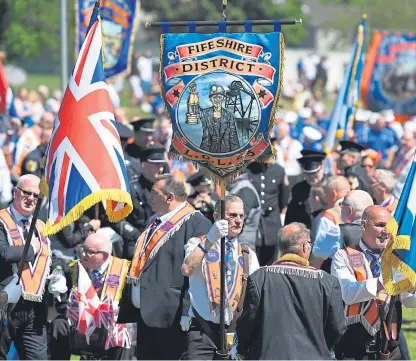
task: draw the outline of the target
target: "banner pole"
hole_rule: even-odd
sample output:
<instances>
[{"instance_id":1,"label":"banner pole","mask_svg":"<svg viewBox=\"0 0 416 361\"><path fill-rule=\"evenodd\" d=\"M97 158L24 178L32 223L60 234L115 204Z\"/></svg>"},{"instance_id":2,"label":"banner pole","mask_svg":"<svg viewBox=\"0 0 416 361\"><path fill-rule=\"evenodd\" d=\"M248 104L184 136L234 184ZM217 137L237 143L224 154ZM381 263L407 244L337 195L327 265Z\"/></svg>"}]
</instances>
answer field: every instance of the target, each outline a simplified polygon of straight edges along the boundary
<instances>
[{"instance_id":1,"label":"banner pole","mask_svg":"<svg viewBox=\"0 0 416 361\"><path fill-rule=\"evenodd\" d=\"M221 250L220 267L221 271L220 278L220 336L220 352L222 356L227 355L226 346L225 323L225 237L221 237ZM220 182L221 190L221 219L225 219L225 198L226 188L224 182Z\"/></svg>"},{"instance_id":2,"label":"banner pole","mask_svg":"<svg viewBox=\"0 0 416 361\"><path fill-rule=\"evenodd\" d=\"M302 25L302 19L284 19L279 21L281 25ZM218 21L196 21L194 25L198 27L203 26L213 26L218 27ZM276 21L272 20L251 20L252 25L274 25ZM178 27L183 26L187 27L190 23L187 21L173 21L169 23L169 27ZM145 28L149 29L150 28L161 27L165 22L145 22ZM246 22L239 20L227 20L226 23L227 26L234 26L239 25L243 26Z\"/></svg>"},{"instance_id":3,"label":"banner pole","mask_svg":"<svg viewBox=\"0 0 416 361\"><path fill-rule=\"evenodd\" d=\"M222 20L225 21L227 20L227 4L228 0L223 0L222 11Z\"/></svg>"}]
</instances>

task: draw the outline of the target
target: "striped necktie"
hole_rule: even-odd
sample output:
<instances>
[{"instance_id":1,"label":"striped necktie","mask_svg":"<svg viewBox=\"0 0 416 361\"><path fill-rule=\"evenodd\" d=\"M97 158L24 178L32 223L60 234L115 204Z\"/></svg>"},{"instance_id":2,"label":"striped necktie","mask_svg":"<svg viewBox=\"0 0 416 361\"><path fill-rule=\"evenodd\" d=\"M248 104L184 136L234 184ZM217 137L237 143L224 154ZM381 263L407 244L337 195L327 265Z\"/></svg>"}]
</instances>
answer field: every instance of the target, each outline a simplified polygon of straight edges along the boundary
<instances>
[{"instance_id":1,"label":"striped necktie","mask_svg":"<svg viewBox=\"0 0 416 361\"><path fill-rule=\"evenodd\" d=\"M236 266L233 255L233 249L234 249L233 245L231 241L227 241L226 244L225 251L226 249L225 260L225 265L226 283L227 295L231 295L230 294L232 290L235 276Z\"/></svg>"},{"instance_id":2,"label":"striped necktie","mask_svg":"<svg viewBox=\"0 0 416 361\"><path fill-rule=\"evenodd\" d=\"M103 274L102 274L97 270L93 270L92 273L93 277L92 282L94 287L97 293L101 289L103 282Z\"/></svg>"},{"instance_id":3,"label":"striped necktie","mask_svg":"<svg viewBox=\"0 0 416 361\"><path fill-rule=\"evenodd\" d=\"M367 249L365 253L367 259L370 265L370 267L372 274L374 278L378 278L380 276L381 270L381 266L380 261L381 257L381 253L375 253Z\"/></svg>"}]
</instances>

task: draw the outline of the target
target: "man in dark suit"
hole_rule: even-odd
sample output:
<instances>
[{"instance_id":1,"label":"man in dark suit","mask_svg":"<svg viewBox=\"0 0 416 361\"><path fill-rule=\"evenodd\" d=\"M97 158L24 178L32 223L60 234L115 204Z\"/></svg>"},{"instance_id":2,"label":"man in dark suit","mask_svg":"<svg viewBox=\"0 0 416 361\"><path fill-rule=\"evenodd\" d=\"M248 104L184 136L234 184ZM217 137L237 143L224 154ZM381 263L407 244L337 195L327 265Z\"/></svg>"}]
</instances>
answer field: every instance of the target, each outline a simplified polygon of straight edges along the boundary
<instances>
[{"instance_id":1,"label":"man in dark suit","mask_svg":"<svg viewBox=\"0 0 416 361\"><path fill-rule=\"evenodd\" d=\"M240 148L236 124L232 113L225 109L222 105L225 99L225 91L222 86L212 85L209 96L212 102L213 106L202 110L202 118L201 118L203 133L200 148L210 153L227 153L235 151Z\"/></svg>"},{"instance_id":2,"label":"man in dark suit","mask_svg":"<svg viewBox=\"0 0 416 361\"><path fill-rule=\"evenodd\" d=\"M181 268L185 253L184 246L190 238L206 235L211 226L211 222L186 202L187 195L184 183L177 180L170 174L164 174L156 178L151 191L151 203L156 215L150 218L147 226L138 239L128 277L129 284L126 288L121 301L118 323L137 323L138 339L138 359L178 359L183 352L185 331L189 329L190 321L188 314L190 303L188 289L190 280L182 275Z\"/></svg>"},{"instance_id":3,"label":"man in dark suit","mask_svg":"<svg viewBox=\"0 0 416 361\"><path fill-rule=\"evenodd\" d=\"M46 309L44 291L51 261L50 240L42 236L43 222L38 220L25 261L32 264L30 269L27 263L23 270L21 282L23 297L14 307L9 310L7 320L7 328L3 328L5 323L1 322L1 353L8 353L7 345L9 337L13 340L20 359L33 359L38 360L47 359ZM29 228L40 192L39 187L40 180L36 175L28 174L19 178L13 193L13 203L6 209L0 210L0 289L4 288L11 280L23 255L23 251Z\"/></svg>"},{"instance_id":4,"label":"man in dark suit","mask_svg":"<svg viewBox=\"0 0 416 361\"><path fill-rule=\"evenodd\" d=\"M256 240L256 247L259 260L260 266L268 265L274 262L277 256L277 233L281 227L281 220L280 215L282 211L286 209L288 203L289 193L289 182L284 170L280 165L254 162L250 164L247 171L249 179L257 190L261 201L261 215L259 227L260 231Z\"/></svg>"},{"instance_id":5,"label":"man in dark suit","mask_svg":"<svg viewBox=\"0 0 416 361\"><path fill-rule=\"evenodd\" d=\"M255 360L264 359L331 359L331 348L340 340L346 329L346 324L340 287L338 280L334 277L322 271L309 266L308 260L311 250L310 232L303 224L293 223L279 230L279 248L281 256L273 265L261 268L248 277L247 290L242 315L237 322L237 329L238 345L232 352L240 354L245 358Z\"/></svg>"},{"instance_id":6,"label":"man in dark suit","mask_svg":"<svg viewBox=\"0 0 416 361\"><path fill-rule=\"evenodd\" d=\"M312 214L309 202L309 197L312 186L316 186L323 183L324 177L324 170L323 163L326 156L326 153L310 150L301 150L302 158L298 159L305 177L305 180L298 183L292 188L291 195L285 219L285 226L293 222L299 222L305 224L310 229L312 225Z\"/></svg>"}]
</instances>

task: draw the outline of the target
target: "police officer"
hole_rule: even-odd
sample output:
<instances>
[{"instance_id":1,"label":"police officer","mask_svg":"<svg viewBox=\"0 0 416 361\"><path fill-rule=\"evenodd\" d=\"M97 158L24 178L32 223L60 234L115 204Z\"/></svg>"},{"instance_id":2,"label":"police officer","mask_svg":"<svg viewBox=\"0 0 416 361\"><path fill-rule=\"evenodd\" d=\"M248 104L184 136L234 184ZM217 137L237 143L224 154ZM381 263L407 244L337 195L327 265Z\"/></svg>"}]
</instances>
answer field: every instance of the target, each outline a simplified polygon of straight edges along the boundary
<instances>
[{"instance_id":1,"label":"police officer","mask_svg":"<svg viewBox=\"0 0 416 361\"><path fill-rule=\"evenodd\" d=\"M22 175L29 174L33 174L39 177L41 176L41 164L47 148L53 129L43 129L41 135L40 141L40 145L35 149L28 154L23 160L22 165Z\"/></svg>"},{"instance_id":2,"label":"police officer","mask_svg":"<svg viewBox=\"0 0 416 361\"><path fill-rule=\"evenodd\" d=\"M277 233L282 226L280 215L282 211L287 207L289 195L289 182L284 170L279 164L273 164L254 162L248 166L247 172L250 181L254 186L260 198L261 208L261 215L258 236L256 242L256 248L260 266L268 265L274 262L277 257Z\"/></svg>"},{"instance_id":3,"label":"police officer","mask_svg":"<svg viewBox=\"0 0 416 361\"><path fill-rule=\"evenodd\" d=\"M125 255L128 259L132 258L136 241L141 233L150 217L154 214L151 205L150 195L153 183L157 176L163 173L163 166L166 162L165 148L161 145L154 144L142 150L139 154L141 165L141 172L139 176L130 181L130 186L133 204L133 210L126 219L120 222L120 229L115 231L125 239Z\"/></svg>"},{"instance_id":4,"label":"police officer","mask_svg":"<svg viewBox=\"0 0 416 361\"><path fill-rule=\"evenodd\" d=\"M309 196L312 186L316 186L323 183L324 177L324 169L323 164L326 154L322 152L303 149L301 153L303 157L298 159L302 169L305 179L295 185L292 189L290 200L285 219L285 225L295 222L299 222L305 224L310 230L312 223L312 218L311 209L309 203Z\"/></svg>"},{"instance_id":5,"label":"police officer","mask_svg":"<svg viewBox=\"0 0 416 361\"><path fill-rule=\"evenodd\" d=\"M370 193L370 188L371 180L361 165L361 153L364 149L363 145L350 141L340 141L341 148L339 152L338 165L339 175L345 176L349 181L351 185L352 190L358 189L363 190Z\"/></svg>"},{"instance_id":6,"label":"police officer","mask_svg":"<svg viewBox=\"0 0 416 361\"><path fill-rule=\"evenodd\" d=\"M133 126L134 132L134 143L128 144L125 150L128 155L134 158L138 159L140 156L140 152L147 147L153 143L153 136L155 131L154 124L155 118L149 118L139 119L135 118L130 124Z\"/></svg>"},{"instance_id":7,"label":"police officer","mask_svg":"<svg viewBox=\"0 0 416 361\"><path fill-rule=\"evenodd\" d=\"M217 195L213 192L211 188L212 180L200 172L198 172L188 177L187 182L192 186L194 191L188 198L188 202L194 206L198 210L207 218L212 222L214 222L214 218L213 216L215 208L215 203L219 199Z\"/></svg>"}]
</instances>

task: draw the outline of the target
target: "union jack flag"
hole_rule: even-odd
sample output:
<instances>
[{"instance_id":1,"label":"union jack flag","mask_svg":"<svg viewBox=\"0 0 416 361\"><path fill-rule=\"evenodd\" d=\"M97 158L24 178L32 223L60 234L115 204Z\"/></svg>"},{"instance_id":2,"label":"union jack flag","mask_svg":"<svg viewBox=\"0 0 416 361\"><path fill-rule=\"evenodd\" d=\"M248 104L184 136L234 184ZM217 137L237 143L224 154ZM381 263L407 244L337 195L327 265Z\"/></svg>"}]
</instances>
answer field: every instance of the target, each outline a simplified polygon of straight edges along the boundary
<instances>
[{"instance_id":1,"label":"union jack flag","mask_svg":"<svg viewBox=\"0 0 416 361\"><path fill-rule=\"evenodd\" d=\"M106 212L110 221L116 222L126 217L132 211L132 203L123 153L103 69L102 48L103 41L99 13L99 6L97 1L91 20L89 30L80 52L61 105L50 142L46 154L46 160L44 164L44 176L41 186L42 192L49 197L48 218L44 232L45 235L54 234L79 218L88 208L101 201L105 201Z\"/></svg>"},{"instance_id":2,"label":"union jack flag","mask_svg":"<svg viewBox=\"0 0 416 361\"><path fill-rule=\"evenodd\" d=\"M13 117L18 117L14 104L14 98L12 90L9 86L4 68L1 59L0 62L0 115L4 114Z\"/></svg>"}]
</instances>

